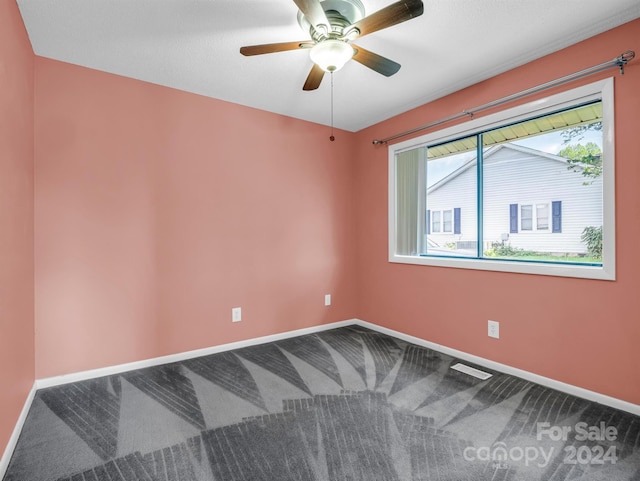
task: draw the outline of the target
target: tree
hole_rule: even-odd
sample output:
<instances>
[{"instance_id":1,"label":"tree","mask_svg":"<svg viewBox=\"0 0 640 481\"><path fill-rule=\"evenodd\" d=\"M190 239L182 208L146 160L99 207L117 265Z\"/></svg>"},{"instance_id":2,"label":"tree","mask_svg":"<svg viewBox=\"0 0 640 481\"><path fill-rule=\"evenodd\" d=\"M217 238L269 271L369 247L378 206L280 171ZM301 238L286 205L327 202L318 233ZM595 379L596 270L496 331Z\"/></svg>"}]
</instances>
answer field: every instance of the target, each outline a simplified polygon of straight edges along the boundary
<instances>
[{"instance_id":1,"label":"tree","mask_svg":"<svg viewBox=\"0 0 640 481\"><path fill-rule=\"evenodd\" d=\"M602 175L602 152L599 146L591 141L584 145L580 144L576 144L568 145L557 154L566 158L568 163L568 169L581 172L583 176L593 180L585 181L584 184L588 185L592 183L594 179Z\"/></svg>"},{"instance_id":2,"label":"tree","mask_svg":"<svg viewBox=\"0 0 640 481\"><path fill-rule=\"evenodd\" d=\"M602 239L602 233L603 231L602 226L597 227L593 226L587 226L583 231L581 236L581 240L587 244L588 254L595 259L602 259L602 252L603 248Z\"/></svg>"},{"instance_id":3,"label":"tree","mask_svg":"<svg viewBox=\"0 0 640 481\"><path fill-rule=\"evenodd\" d=\"M589 131L602 131L603 123L600 121L589 124L581 125L563 130L561 134L564 140L563 143L567 144L576 138L581 141L584 137L584 134Z\"/></svg>"},{"instance_id":4,"label":"tree","mask_svg":"<svg viewBox=\"0 0 640 481\"><path fill-rule=\"evenodd\" d=\"M600 147L596 144L589 141L586 145L569 143L576 138L579 141L584 139L584 134L588 131L602 131L602 121L567 129L562 132L563 143L569 145L560 151L558 155L566 158L569 164L568 169L575 171L581 171L583 176L592 179L582 183L588 185L592 184L594 179L602 175L602 153ZM603 230L602 226L586 226L582 233L581 239L587 246L588 254L595 259L602 259L602 251L603 247L602 238L602 234Z\"/></svg>"}]
</instances>

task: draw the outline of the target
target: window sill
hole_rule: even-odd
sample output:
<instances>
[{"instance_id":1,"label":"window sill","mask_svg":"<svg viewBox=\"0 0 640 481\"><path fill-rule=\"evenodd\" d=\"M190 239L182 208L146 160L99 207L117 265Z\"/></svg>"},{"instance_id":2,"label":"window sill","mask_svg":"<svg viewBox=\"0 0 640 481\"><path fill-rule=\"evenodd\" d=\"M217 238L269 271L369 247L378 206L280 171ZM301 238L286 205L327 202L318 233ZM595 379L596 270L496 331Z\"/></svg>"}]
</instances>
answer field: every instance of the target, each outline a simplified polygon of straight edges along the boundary
<instances>
[{"instance_id":1,"label":"window sill","mask_svg":"<svg viewBox=\"0 0 640 481\"><path fill-rule=\"evenodd\" d=\"M588 265L552 263L496 259L471 259L459 257L444 257L410 256L391 254L388 262L395 263L410 264L437 267L443 267L478 270L514 273L543 275L565 277L615 281L615 269L609 268L605 258L602 265Z\"/></svg>"}]
</instances>

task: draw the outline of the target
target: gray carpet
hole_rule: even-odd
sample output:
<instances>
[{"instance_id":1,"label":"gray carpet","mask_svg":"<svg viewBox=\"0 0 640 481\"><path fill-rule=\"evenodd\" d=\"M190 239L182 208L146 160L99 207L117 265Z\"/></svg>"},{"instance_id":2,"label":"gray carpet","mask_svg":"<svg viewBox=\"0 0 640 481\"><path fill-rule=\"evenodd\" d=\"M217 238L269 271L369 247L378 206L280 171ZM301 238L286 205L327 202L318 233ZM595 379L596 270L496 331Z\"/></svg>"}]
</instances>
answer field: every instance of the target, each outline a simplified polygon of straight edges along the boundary
<instances>
[{"instance_id":1,"label":"gray carpet","mask_svg":"<svg viewBox=\"0 0 640 481\"><path fill-rule=\"evenodd\" d=\"M457 359L360 327L348 327L38 391L3 481L246 481L375 481L640 481L640 418L497 372L485 382L449 368Z\"/></svg>"}]
</instances>

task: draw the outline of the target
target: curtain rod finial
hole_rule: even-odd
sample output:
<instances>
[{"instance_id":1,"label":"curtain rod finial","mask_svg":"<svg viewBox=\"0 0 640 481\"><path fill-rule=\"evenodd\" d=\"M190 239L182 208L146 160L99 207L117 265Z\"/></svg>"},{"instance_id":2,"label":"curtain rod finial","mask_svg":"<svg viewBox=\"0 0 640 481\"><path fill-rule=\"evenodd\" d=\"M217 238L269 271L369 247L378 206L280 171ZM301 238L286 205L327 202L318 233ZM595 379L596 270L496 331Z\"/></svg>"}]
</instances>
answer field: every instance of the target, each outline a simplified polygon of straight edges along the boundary
<instances>
[{"instance_id":1,"label":"curtain rod finial","mask_svg":"<svg viewBox=\"0 0 640 481\"><path fill-rule=\"evenodd\" d=\"M635 58L635 52L632 50L628 50L624 52L617 58L615 59L614 60L619 68L621 76L622 75L624 75L624 67L627 63Z\"/></svg>"}]
</instances>

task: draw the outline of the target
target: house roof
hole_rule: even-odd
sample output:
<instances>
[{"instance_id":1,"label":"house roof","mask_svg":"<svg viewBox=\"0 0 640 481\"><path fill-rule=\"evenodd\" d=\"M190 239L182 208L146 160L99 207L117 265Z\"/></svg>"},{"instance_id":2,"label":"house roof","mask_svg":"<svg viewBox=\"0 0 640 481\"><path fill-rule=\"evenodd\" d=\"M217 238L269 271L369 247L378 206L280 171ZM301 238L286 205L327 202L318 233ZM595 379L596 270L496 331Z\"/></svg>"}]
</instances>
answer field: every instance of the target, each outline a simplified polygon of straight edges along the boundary
<instances>
[{"instance_id":1,"label":"house roof","mask_svg":"<svg viewBox=\"0 0 640 481\"><path fill-rule=\"evenodd\" d=\"M484 154L485 159L494 155L498 152L504 149L507 149L526 154L546 158L553 161L560 162L564 164L568 164L567 159L563 157L545 152L535 149L511 143L505 143L490 147ZM449 182L471 168L477 165L477 156L474 156L458 168L435 183L427 188L427 192L429 193L433 192Z\"/></svg>"}]
</instances>

